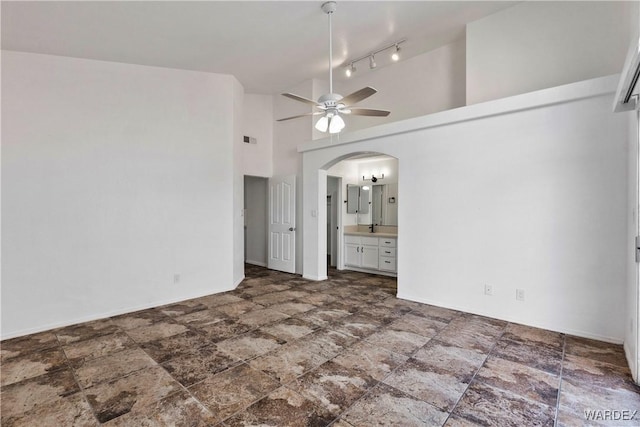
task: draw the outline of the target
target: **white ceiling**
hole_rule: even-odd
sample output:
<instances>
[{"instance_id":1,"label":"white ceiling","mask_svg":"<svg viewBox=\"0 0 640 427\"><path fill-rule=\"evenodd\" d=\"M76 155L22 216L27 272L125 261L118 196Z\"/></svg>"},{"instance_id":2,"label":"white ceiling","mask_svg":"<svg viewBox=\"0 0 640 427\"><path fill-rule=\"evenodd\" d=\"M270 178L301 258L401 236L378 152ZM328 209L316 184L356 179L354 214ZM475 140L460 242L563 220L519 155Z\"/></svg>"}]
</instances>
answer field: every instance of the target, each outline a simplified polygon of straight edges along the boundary
<instances>
[{"instance_id":1,"label":"white ceiling","mask_svg":"<svg viewBox=\"0 0 640 427\"><path fill-rule=\"evenodd\" d=\"M235 75L248 93L277 93L310 78L328 78L328 19L320 8L322 1L225 2L145 1L138 2L100 1L60 2L1 1L2 49L229 74ZM333 18L334 38L334 67L405 37L409 40L402 45L403 58L411 57L464 37L465 24L510 6L515 2L401 1L340 1ZM342 78L343 73L336 73L336 78Z\"/></svg>"}]
</instances>

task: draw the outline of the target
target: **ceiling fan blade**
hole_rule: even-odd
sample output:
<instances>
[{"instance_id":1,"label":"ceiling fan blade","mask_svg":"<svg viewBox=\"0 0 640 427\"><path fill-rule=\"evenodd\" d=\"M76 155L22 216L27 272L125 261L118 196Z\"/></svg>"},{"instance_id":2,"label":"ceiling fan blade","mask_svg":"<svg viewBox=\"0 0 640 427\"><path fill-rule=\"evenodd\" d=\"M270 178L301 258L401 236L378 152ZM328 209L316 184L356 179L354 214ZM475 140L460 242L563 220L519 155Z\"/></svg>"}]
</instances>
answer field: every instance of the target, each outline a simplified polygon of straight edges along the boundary
<instances>
[{"instance_id":1,"label":"ceiling fan blade","mask_svg":"<svg viewBox=\"0 0 640 427\"><path fill-rule=\"evenodd\" d=\"M385 117L389 115L391 111L373 109L361 108L351 108L348 110L344 111L345 114L349 114L363 116L372 116Z\"/></svg>"},{"instance_id":2,"label":"ceiling fan blade","mask_svg":"<svg viewBox=\"0 0 640 427\"><path fill-rule=\"evenodd\" d=\"M317 102L291 93L283 93L282 95L291 99L308 104L315 106L319 106Z\"/></svg>"},{"instance_id":3,"label":"ceiling fan blade","mask_svg":"<svg viewBox=\"0 0 640 427\"><path fill-rule=\"evenodd\" d=\"M307 113L299 115L289 117L281 119L275 120L280 122L282 121L285 121L302 117L311 116L317 115L324 114L324 112L313 112L311 113Z\"/></svg>"},{"instance_id":4,"label":"ceiling fan blade","mask_svg":"<svg viewBox=\"0 0 640 427\"><path fill-rule=\"evenodd\" d=\"M371 87L366 87L353 93L342 98L339 102L347 106L352 105L371 96L377 92L377 90Z\"/></svg>"}]
</instances>

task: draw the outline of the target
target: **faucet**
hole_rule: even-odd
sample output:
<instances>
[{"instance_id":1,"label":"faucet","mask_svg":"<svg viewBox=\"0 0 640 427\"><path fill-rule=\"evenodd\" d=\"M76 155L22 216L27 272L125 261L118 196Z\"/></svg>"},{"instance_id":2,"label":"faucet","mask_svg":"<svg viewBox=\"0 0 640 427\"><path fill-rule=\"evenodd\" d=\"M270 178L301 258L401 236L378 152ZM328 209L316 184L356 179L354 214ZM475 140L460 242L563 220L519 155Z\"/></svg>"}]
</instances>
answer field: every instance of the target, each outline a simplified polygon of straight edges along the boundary
<instances>
[{"instance_id":1,"label":"faucet","mask_svg":"<svg viewBox=\"0 0 640 427\"><path fill-rule=\"evenodd\" d=\"M372 222L370 226L369 224L370 233L374 233L374 225Z\"/></svg>"}]
</instances>

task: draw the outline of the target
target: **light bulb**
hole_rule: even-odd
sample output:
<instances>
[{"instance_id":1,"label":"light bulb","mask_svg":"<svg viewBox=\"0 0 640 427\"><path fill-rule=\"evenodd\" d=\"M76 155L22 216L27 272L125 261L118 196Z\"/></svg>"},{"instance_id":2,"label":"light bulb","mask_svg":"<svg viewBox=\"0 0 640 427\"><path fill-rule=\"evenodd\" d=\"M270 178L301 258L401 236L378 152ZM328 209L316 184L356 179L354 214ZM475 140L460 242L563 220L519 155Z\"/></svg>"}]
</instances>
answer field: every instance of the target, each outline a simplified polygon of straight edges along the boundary
<instances>
[{"instance_id":1,"label":"light bulb","mask_svg":"<svg viewBox=\"0 0 640 427\"><path fill-rule=\"evenodd\" d=\"M347 68L345 72L345 73L347 77L351 77L352 73L351 68Z\"/></svg>"},{"instance_id":2,"label":"light bulb","mask_svg":"<svg viewBox=\"0 0 640 427\"><path fill-rule=\"evenodd\" d=\"M326 132L328 128L329 122L329 118L328 120L327 116L322 116L316 123L315 127L318 131L322 132Z\"/></svg>"},{"instance_id":3,"label":"light bulb","mask_svg":"<svg viewBox=\"0 0 640 427\"><path fill-rule=\"evenodd\" d=\"M335 133L339 133L345 126L344 120L338 115L336 113L336 115L332 117L329 123L329 133L333 134Z\"/></svg>"}]
</instances>

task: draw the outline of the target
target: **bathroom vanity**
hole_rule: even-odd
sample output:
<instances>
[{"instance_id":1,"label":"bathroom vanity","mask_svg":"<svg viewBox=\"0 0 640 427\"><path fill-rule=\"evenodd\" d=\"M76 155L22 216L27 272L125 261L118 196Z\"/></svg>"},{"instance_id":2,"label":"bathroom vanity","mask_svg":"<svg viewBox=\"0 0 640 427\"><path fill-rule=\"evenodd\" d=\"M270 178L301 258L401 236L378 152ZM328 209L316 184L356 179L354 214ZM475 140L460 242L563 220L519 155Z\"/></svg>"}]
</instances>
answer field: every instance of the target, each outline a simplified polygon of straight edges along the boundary
<instances>
[{"instance_id":1,"label":"bathroom vanity","mask_svg":"<svg viewBox=\"0 0 640 427\"><path fill-rule=\"evenodd\" d=\"M377 226L378 229L382 228L385 229L372 233L368 231L362 230L363 226L346 226L344 233L344 267L347 269L391 276L396 276L397 270L397 233L389 232L394 230L387 230L387 228L396 228L390 227Z\"/></svg>"}]
</instances>

